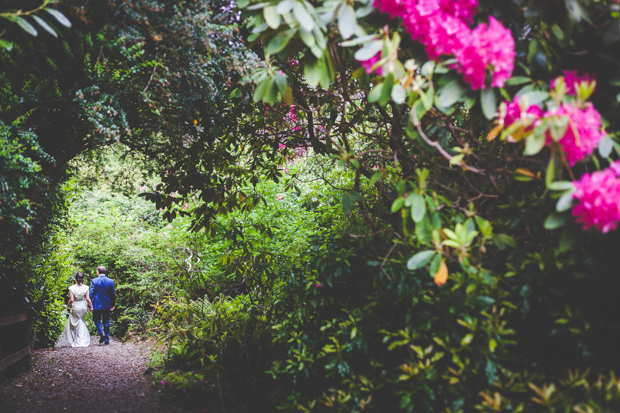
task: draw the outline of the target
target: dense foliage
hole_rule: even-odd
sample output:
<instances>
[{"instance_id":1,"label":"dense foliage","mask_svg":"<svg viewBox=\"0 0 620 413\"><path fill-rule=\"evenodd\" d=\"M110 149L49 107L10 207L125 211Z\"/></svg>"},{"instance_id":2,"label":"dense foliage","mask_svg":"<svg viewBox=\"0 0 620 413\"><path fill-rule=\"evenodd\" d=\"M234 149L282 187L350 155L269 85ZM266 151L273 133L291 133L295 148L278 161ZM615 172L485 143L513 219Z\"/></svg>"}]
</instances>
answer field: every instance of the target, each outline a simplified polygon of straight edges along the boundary
<instances>
[{"instance_id":1,"label":"dense foliage","mask_svg":"<svg viewBox=\"0 0 620 413\"><path fill-rule=\"evenodd\" d=\"M39 253L51 224L57 223L65 203L61 185L68 177L68 163L81 153L123 140L161 162L150 164L158 172L169 168L169 158L161 159L162 154L172 155L192 132L197 133L196 118L222 119L224 103L222 91L227 83L238 82L256 58L240 49L232 15L204 2L177 2L164 6L152 1L128 2L68 1L55 6L71 21L70 28L54 31L59 37L43 31L36 39L11 25L1 38L14 46L0 52L3 68L0 74L3 86L0 92L0 119L3 123L2 171L3 197L1 225L3 236L1 248L2 284L8 298L2 301L2 314L22 311L30 305L22 298L29 293L23 281L32 273L28 258ZM21 26L31 18L20 17ZM33 2L31 11L42 4ZM24 147L27 138L33 143ZM20 13L7 8L7 13Z\"/></svg>"},{"instance_id":2,"label":"dense foliage","mask_svg":"<svg viewBox=\"0 0 620 413\"><path fill-rule=\"evenodd\" d=\"M591 380L617 366L612 354L601 348L614 341L616 303L607 293L617 287L609 257L618 242L615 232L606 237L588 228L608 233L620 221L616 154L617 80L614 60L617 52L617 6L610 3L546 2L525 3L449 2L296 2L240 2L248 12L249 40L264 46L265 68L255 71L253 101L265 104L264 114L270 121L259 136L290 152L292 148L309 147L323 156L322 167L346 166L356 175L349 185L340 186L342 207L355 222L367 225L365 244L350 248L351 256L362 258L369 244L374 250L365 260L337 260L347 243L317 239L318 257L309 250L291 276L273 310L278 351L270 372L280 383L274 397L282 408L353 410L359 409L460 410L533 410L539 405L563 409L615 409L614 377L606 394L570 390L584 383L577 372L556 392L570 367L589 372ZM209 190L189 174L173 178L185 188ZM403 25L377 13L371 6L403 20ZM376 354L394 354L393 359L374 360ZM230 96L244 98L244 90L238 88ZM319 170L316 179L331 183ZM294 188L298 179L295 175L288 183ZM334 299L326 297L335 284ZM373 321L376 314L391 314ZM356 280L345 278L349 270Z\"/></svg>"},{"instance_id":3,"label":"dense foliage","mask_svg":"<svg viewBox=\"0 0 620 413\"><path fill-rule=\"evenodd\" d=\"M154 381L163 396L199 410L216 403L230 409L297 411L615 411L620 408L618 372L618 281L614 263L620 217L620 147L618 141L620 8L613 1L442 1L241 1L236 5L214 2L98 2L71 0L62 4L73 23L71 34L39 51L26 39L5 56L2 120L6 126L3 178L17 202L0 204L11 244L21 255L2 244L3 265L14 270L3 281L27 292L40 315L36 325L49 341L58 330L61 304L57 297L72 266L91 272L104 263L118 282L120 311L114 316L117 335L131 329L167 345L154 364ZM20 265L39 252L35 276L25 277ZM61 218L67 200L69 216L52 230L44 231L51 220ZM32 191L52 197L34 209Z\"/></svg>"}]
</instances>

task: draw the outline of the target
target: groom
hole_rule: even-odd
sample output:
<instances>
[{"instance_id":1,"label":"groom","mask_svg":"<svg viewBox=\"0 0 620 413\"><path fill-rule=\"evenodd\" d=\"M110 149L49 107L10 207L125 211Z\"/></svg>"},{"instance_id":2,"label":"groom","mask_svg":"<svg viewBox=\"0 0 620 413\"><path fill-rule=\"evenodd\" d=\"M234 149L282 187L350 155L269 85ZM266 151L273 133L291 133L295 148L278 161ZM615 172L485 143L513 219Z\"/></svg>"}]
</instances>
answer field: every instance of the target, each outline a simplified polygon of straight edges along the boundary
<instances>
[{"instance_id":1,"label":"groom","mask_svg":"<svg viewBox=\"0 0 620 413\"><path fill-rule=\"evenodd\" d=\"M97 277L91 280L89 294L93 304L93 320L100 338L99 343L109 344L109 325L110 313L114 308L116 296L114 285L114 281L106 276L106 269L103 265L97 268ZM103 327L102 329L101 320L103 317Z\"/></svg>"}]
</instances>

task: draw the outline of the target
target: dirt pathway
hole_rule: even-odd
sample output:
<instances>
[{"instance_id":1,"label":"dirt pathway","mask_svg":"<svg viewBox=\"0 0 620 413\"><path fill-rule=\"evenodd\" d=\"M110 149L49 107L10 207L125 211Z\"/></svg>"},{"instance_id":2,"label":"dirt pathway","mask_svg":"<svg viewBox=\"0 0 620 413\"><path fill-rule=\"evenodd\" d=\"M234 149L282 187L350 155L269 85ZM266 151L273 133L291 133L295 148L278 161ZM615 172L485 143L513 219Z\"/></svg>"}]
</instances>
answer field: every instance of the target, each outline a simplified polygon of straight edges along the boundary
<instances>
[{"instance_id":1,"label":"dirt pathway","mask_svg":"<svg viewBox=\"0 0 620 413\"><path fill-rule=\"evenodd\" d=\"M39 350L34 353L31 370L19 374L16 378L5 382L0 388L0 412L81 412L85 411L104 412L181 412L181 410L161 403L155 391L143 376L146 367L148 352L146 345L138 343L130 343L124 344L117 341L111 341L110 345L105 346L98 343L98 337L91 337L91 347L83 348L62 348Z\"/></svg>"}]
</instances>

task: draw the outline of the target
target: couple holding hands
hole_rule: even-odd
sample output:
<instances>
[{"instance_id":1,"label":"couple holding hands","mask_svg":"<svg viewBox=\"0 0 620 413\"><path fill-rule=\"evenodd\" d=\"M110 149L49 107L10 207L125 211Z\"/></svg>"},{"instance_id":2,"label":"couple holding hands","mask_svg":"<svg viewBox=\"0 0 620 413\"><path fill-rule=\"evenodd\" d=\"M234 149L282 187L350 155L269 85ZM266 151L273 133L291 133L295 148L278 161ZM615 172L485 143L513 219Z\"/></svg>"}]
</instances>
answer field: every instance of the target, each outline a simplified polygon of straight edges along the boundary
<instances>
[{"instance_id":1,"label":"couple holding hands","mask_svg":"<svg viewBox=\"0 0 620 413\"><path fill-rule=\"evenodd\" d=\"M78 271L75 275L75 284L69 287L70 300L67 305L70 309L70 314L63 332L59 341L74 347L88 347L90 344L90 334L85 323L85 317L88 311L93 311L93 320L100 338L99 343L109 344L109 327L110 313L114 308L116 295L115 291L114 282L111 278L106 277L106 268L100 265L97 269L97 277L91 280L90 285L90 289L83 284L84 278L84 274Z\"/></svg>"}]
</instances>

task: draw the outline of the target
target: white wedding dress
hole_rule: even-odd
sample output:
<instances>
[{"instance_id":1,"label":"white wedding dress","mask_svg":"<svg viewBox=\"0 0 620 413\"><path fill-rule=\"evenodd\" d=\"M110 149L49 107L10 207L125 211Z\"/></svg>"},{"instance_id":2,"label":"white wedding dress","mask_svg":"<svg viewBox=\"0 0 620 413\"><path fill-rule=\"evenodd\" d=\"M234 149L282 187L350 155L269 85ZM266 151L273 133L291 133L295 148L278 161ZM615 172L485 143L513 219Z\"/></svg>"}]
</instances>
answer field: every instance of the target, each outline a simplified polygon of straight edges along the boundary
<instances>
[{"instance_id":1,"label":"white wedding dress","mask_svg":"<svg viewBox=\"0 0 620 413\"><path fill-rule=\"evenodd\" d=\"M69 316L64 330L60 338L60 342L66 345L70 345L73 347L88 347L90 344L90 334L84 320L88 310L88 304L86 300L86 294L89 288L84 285L79 286L73 285L68 288L72 293L75 301L72 304L72 311Z\"/></svg>"}]
</instances>

